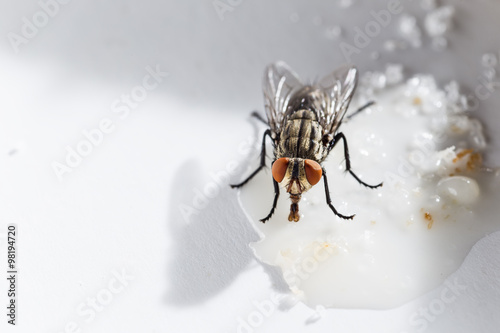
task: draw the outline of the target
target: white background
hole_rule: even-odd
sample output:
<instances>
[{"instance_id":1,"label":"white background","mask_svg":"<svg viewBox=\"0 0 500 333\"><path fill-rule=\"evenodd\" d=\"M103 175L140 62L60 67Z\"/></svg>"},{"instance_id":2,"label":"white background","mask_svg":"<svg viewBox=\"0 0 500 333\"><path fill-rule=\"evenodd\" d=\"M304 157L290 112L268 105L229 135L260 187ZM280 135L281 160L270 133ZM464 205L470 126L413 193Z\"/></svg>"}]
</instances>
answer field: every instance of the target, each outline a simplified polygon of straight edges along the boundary
<instances>
[{"instance_id":1,"label":"white background","mask_svg":"<svg viewBox=\"0 0 500 333\"><path fill-rule=\"evenodd\" d=\"M285 60L303 76L315 78L347 61L338 46L342 40L353 45L354 27L363 27L373 19L369 11L387 9L387 1L356 1L352 7L344 8L334 1L227 1L232 9L219 16L212 1L72 1L52 8L52 16L16 48L12 43L12 33L22 36L23 26L43 11L39 1L0 1L0 179L0 267L6 276L6 225L17 224L18 277L17 326L6 325L7 283L3 276L0 284L1 328L21 332L237 332L412 332L417 331L494 332L500 324L499 246L500 236L495 234L477 244L460 270L448 282L458 279L464 287L451 302L424 323L410 323L415 311L438 304L446 284L412 303L387 311L353 309L321 311L321 316L303 305L269 303L275 294L285 292L276 270L257 263L247 244L258 239L238 205L235 192L223 184L205 209L199 209L186 220L179 208L195 207L196 193L212 181L211 173L221 173L234 163L240 167L231 179L238 179L249 161L256 161L256 155L246 154L255 130L247 118L251 110L262 110L261 79L263 68L272 61ZM432 51L429 40L423 37L423 48L387 52L383 42L397 36L398 15L351 60L362 71L383 69L388 62L403 63L407 73L433 73L442 84L454 79L471 94L480 83L482 53L499 53L498 24L500 2L483 0L474 2L447 1L457 9L447 51ZM474 116L484 121L490 143L485 162L498 167L500 138L499 95L497 90L481 102ZM103 119L110 119L114 126L79 164L59 179L53 168L54 162L65 163L68 146L74 150L86 138L82 132L95 130ZM112 107L142 84L149 66L169 74L122 118ZM416 1L401 0L405 12L421 18L425 13ZM327 37L326 30L335 25L342 27L342 36L336 40ZM92 299L97 299L97 310L90 310ZM243 329L242 321L254 324ZM126 275L122 283L115 275Z\"/></svg>"}]
</instances>

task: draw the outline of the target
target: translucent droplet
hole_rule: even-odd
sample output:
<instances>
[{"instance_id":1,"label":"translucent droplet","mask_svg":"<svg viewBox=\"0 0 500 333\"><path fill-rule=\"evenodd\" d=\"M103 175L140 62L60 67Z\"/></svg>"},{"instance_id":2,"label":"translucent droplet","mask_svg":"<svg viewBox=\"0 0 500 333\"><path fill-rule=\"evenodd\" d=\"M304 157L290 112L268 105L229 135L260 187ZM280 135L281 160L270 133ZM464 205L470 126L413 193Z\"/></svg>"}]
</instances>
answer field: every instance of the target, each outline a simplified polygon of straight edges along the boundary
<instances>
[{"instance_id":1,"label":"translucent droplet","mask_svg":"<svg viewBox=\"0 0 500 333\"><path fill-rule=\"evenodd\" d=\"M341 7L346 8L347 8L353 5L354 1L355 0L341 0L339 4L340 4Z\"/></svg>"},{"instance_id":2,"label":"translucent droplet","mask_svg":"<svg viewBox=\"0 0 500 333\"><path fill-rule=\"evenodd\" d=\"M498 59L495 54L491 53L484 53L481 58L481 62L484 67L496 67L498 63Z\"/></svg>"},{"instance_id":3,"label":"translucent droplet","mask_svg":"<svg viewBox=\"0 0 500 333\"><path fill-rule=\"evenodd\" d=\"M399 64L388 64L386 68L385 74L387 82L387 84L392 85L394 85L400 83L403 79L403 66Z\"/></svg>"},{"instance_id":4,"label":"translucent droplet","mask_svg":"<svg viewBox=\"0 0 500 333\"><path fill-rule=\"evenodd\" d=\"M451 81L451 82L447 84L444 88L446 92L446 97L448 101L448 102L456 104L459 100L460 96L458 83L455 81Z\"/></svg>"},{"instance_id":5,"label":"translucent droplet","mask_svg":"<svg viewBox=\"0 0 500 333\"><path fill-rule=\"evenodd\" d=\"M417 24L416 17L409 15L403 15L399 22L399 31L400 35L404 37L405 39L409 41L410 45L414 47L421 47L421 33L420 29Z\"/></svg>"},{"instance_id":6,"label":"translucent droplet","mask_svg":"<svg viewBox=\"0 0 500 333\"><path fill-rule=\"evenodd\" d=\"M297 23L298 22L300 18L298 14L299 13L293 13L290 15L290 19L293 23Z\"/></svg>"},{"instance_id":7,"label":"translucent droplet","mask_svg":"<svg viewBox=\"0 0 500 333\"><path fill-rule=\"evenodd\" d=\"M407 47L407 43L403 41L390 39L391 40L386 40L384 43L384 49L388 51L392 52L398 49L406 49Z\"/></svg>"},{"instance_id":8,"label":"translucent droplet","mask_svg":"<svg viewBox=\"0 0 500 333\"><path fill-rule=\"evenodd\" d=\"M422 9L428 11L433 10L437 7L437 3L436 0L421 0L420 4L421 4Z\"/></svg>"},{"instance_id":9,"label":"translucent droplet","mask_svg":"<svg viewBox=\"0 0 500 333\"><path fill-rule=\"evenodd\" d=\"M496 70L494 68L490 67L489 67L485 69L484 69L483 73L486 78L490 81L493 81L495 79L496 75Z\"/></svg>"},{"instance_id":10,"label":"translucent droplet","mask_svg":"<svg viewBox=\"0 0 500 333\"><path fill-rule=\"evenodd\" d=\"M441 196L458 204L471 204L475 202L478 198L480 194L480 189L478 183L473 179L468 177L460 176L454 176L450 177L447 177L440 180L437 185L437 191Z\"/></svg>"},{"instance_id":11,"label":"translucent droplet","mask_svg":"<svg viewBox=\"0 0 500 333\"><path fill-rule=\"evenodd\" d=\"M322 18L319 16L315 16L313 19L313 24L316 26L320 26L322 23Z\"/></svg>"},{"instance_id":12,"label":"translucent droplet","mask_svg":"<svg viewBox=\"0 0 500 333\"><path fill-rule=\"evenodd\" d=\"M451 28L452 18L455 11L454 7L450 6L443 6L428 13L425 18L424 25L426 30L429 35L433 37L437 36L441 36Z\"/></svg>"},{"instance_id":13,"label":"translucent droplet","mask_svg":"<svg viewBox=\"0 0 500 333\"><path fill-rule=\"evenodd\" d=\"M471 94L470 94L465 97L465 110L474 111L478 109L479 105L478 99L475 95Z\"/></svg>"},{"instance_id":14,"label":"translucent droplet","mask_svg":"<svg viewBox=\"0 0 500 333\"><path fill-rule=\"evenodd\" d=\"M374 51L370 54L370 58L374 60L378 60L380 57L380 53L376 51Z\"/></svg>"},{"instance_id":15,"label":"translucent droplet","mask_svg":"<svg viewBox=\"0 0 500 333\"><path fill-rule=\"evenodd\" d=\"M472 139L474 143L475 146L480 150L482 150L486 148L486 140L483 134L478 132L479 133L474 133Z\"/></svg>"},{"instance_id":16,"label":"translucent droplet","mask_svg":"<svg viewBox=\"0 0 500 333\"><path fill-rule=\"evenodd\" d=\"M340 26L332 26L327 28L325 33L327 38L330 39L336 39L341 36L342 32L342 30Z\"/></svg>"},{"instance_id":17,"label":"translucent droplet","mask_svg":"<svg viewBox=\"0 0 500 333\"><path fill-rule=\"evenodd\" d=\"M388 51L395 51L396 47L397 49L396 41L394 40L388 40L384 42L384 48Z\"/></svg>"},{"instance_id":18,"label":"translucent droplet","mask_svg":"<svg viewBox=\"0 0 500 333\"><path fill-rule=\"evenodd\" d=\"M373 87L377 89L381 89L385 88L387 81L386 77L383 73L377 72L372 72L370 76L370 83L372 86Z\"/></svg>"},{"instance_id":19,"label":"translucent droplet","mask_svg":"<svg viewBox=\"0 0 500 333\"><path fill-rule=\"evenodd\" d=\"M442 51L447 48L448 42L446 38L444 37L434 37L432 40L432 46L434 50L438 51Z\"/></svg>"}]
</instances>

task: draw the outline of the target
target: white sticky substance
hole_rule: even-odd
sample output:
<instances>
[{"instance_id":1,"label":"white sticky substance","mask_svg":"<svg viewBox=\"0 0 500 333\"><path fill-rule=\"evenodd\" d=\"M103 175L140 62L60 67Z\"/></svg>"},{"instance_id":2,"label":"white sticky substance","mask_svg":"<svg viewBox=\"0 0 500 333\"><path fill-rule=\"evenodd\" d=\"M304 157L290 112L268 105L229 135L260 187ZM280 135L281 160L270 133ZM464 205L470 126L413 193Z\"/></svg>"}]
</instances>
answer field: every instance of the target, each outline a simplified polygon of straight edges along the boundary
<instances>
[{"instance_id":1,"label":"white sticky substance","mask_svg":"<svg viewBox=\"0 0 500 333\"><path fill-rule=\"evenodd\" d=\"M360 86L350 108L351 112L368 100L375 100L376 104L343 124L340 129L345 135L349 145L352 168L362 180L372 185L384 181L384 186L375 190L364 187L346 172L342 145L335 146L324 165L327 172L333 206L342 214L357 214L353 220L344 220L334 215L326 203L323 180L302 196L299 206L301 218L297 223L288 221L290 202L288 195L282 187L275 215L265 225L258 220L269 213L274 195L271 175L268 169L259 174L241 189L240 200L251 222L261 235L262 241L251 244L257 257L267 263L280 266L293 293L308 305L347 308L388 308L401 305L436 287L457 269L474 243L489 232L500 229L496 216L499 212L498 203L498 174L480 171L482 146L477 144L477 136L483 137L481 126L464 114L458 99L437 88L432 76L419 76L402 83L391 85ZM370 79L360 80L368 85L375 75L371 73ZM248 175L256 165L252 165L243 177Z\"/></svg>"}]
</instances>

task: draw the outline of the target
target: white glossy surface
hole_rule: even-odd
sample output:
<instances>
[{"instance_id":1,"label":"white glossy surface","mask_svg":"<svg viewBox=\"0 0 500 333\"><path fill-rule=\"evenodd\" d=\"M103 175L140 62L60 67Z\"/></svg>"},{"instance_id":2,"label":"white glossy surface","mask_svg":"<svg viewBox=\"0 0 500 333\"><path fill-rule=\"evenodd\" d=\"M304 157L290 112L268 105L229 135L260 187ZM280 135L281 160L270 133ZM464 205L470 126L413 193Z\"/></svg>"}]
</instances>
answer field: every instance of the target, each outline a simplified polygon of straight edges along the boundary
<instances>
[{"instance_id":1,"label":"white glossy surface","mask_svg":"<svg viewBox=\"0 0 500 333\"><path fill-rule=\"evenodd\" d=\"M247 121L250 110L262 110L261 79L263 68L272 61L282 59L307 78L332 69L346 61L339 48L340 41L353 43L355 26L363 28L374 18L369 11L387 9L387 1L355 0L350 8L328 1L241 1L220 20L211 1L72 1L60 6L52 18L15 53L7 38L10 31L20 35L25 17L29 20L42 9L38 0L0 1L0 85L2 93L0 108L0 270L4 272L6 223L19 224L19 326L13 328L0 320L0 330L10 332L171 332L241 332L251 319L253 332L320 332L331 331L356 332L472 332L496 332L500 318L494 315L500 304L498 234L492 234L478 243L454 275L466 289L456 288L452 296L445 283L412 303L387 311L333 309L316 312L299 303L271 304L275 294L285 292L277 271L256 261L248 244L259 239L239 207L235 192L224 185L205 207L196 194L212 182L212 173L218 174L221 183L241 177L245 167L256 159L247 148L255 142L249 137L258 135ZM388 51L386 42L401 37L397 31L398 16L351 59L362 72L383 69L388 62L402 63L409 73L433 73L442 84L455 78L469 93L479 87L485 96L474 115L485 123L489 141L484 161L490 166L500 165L499 90L485 91L481 79L486 68L480 62L484 53L498 53L500 45L497 35L500 6L496 1L471 2L441 1L456 6L453 29L446 34L448 49L441 52L431 50L433 42L422 34L422 48ZM105 117L113 120L114 130L60 183L50 163L66 159L66 146L74 147L85 137L81 131L95 129ZM113 102L143 83L147 66L158 66L170 75L124 118L111 110ZM416 16L421 29L425 12L417 1L402 1L404 12ZM105 298L117 275L124 271L130 277L111 301ZM87 301L99 297L107 304L91 318ZM180 207L202 205L186 220ZM6 279L0 279L0 303L5 303Z\"/></svg>"}]
</instances>

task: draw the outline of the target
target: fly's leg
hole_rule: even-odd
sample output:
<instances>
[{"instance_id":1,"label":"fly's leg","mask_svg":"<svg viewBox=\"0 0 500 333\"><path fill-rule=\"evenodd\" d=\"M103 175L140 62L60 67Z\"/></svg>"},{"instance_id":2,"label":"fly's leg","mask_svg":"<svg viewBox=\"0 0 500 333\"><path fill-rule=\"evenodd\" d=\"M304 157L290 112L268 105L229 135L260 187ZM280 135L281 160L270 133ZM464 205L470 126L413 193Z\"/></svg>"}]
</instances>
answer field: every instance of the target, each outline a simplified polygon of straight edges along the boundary
<instances>
[{"instance_id":1,"label":"fly's leg","mask_svg":"<svg viewBox=\"0 0 500 333\"><path fill-rule=\"evenodd\" d=\"M265 167L266 149L266 135L270 137L271 137L271 130L267 129L264 134L263 136L261 152L261 157L260 166L247 178L242 182L238 184L231 184L230 186L233 188L238 188L242 186L248 182L250 180L264 167Z\"/></svg>"},{"instance_id":2,"label":"fly's leg","mask_svg":"<svg viewBox=\"0 0 500 333\"><path fill-rule=\"evenodd\" d=\"M329 151L333 148L340 139L343 139L344 150L344 154L346 163L346 171L347 171L361 184L365 186L373 189L379 187L383 185L383 183L380 183L376 185L370 185L362 181L351 169L349 154L348 148L347 141L343 133L339 133L334 136L331 147Z\"/></svg>"},{"instance_id":3,"label":"fly's leg","mask_svg":"<svg viewBox=\"0 0 500 333\"><path fill-rule=\"evenodd\" d=\"M252 116L256 118L262 122L267 125L269 125L267 121L256 111L254 111L251 113L251 117Z\"/></svg>"},{"instance_id":4,"label":"fly's leg","mask_svg":"<svg viewBox=\"0 0 500 333\"><path fill-rule=\"evenodd\" d=\"M334 213L336 215L344 219L353 219L355 215L352 215L348 216L338 213L338 212L334 207L331 202L331 200L328 186L328 182L325 169L323 167L322 173L323 171L324 187L325 187L326 201L328 205Z\"/></svg>"},{"instance_id":5,"label":"fly's leg","mask_svg":"<svg viewBox=\"0 0 500 333\"><path fill-rule=\"evenodd\" d=\"M274 187L275 195L273 202L273 205L269 214L264 218L260 220L263 224L264 223L270 219L274 212L277 205L277 202L280 194L278 182L273 178L273 183Z\"/></svg>"},{"instance_id":6,"label":"fly's leg","mask_svg":"<svg viewBox=\"0 0 500 333\"><path fill-rule=\"evenodd\" d=\"M359 108L353 113L345 117L348 119L349 119L363 111L367 108L371 106L376 103L373 101L371 101L367 103Z\"/></svg>"}]
</instances>

